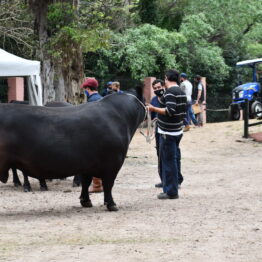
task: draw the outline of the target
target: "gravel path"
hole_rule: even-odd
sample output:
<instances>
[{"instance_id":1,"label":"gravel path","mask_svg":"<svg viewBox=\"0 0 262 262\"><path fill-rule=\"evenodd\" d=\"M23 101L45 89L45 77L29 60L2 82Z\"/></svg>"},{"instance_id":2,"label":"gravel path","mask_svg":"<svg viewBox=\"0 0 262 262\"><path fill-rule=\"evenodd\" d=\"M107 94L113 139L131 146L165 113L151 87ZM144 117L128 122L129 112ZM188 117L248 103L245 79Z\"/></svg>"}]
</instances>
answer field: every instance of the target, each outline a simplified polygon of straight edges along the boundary
<instances>
[{"instance_id":1,"label":"gravel path","mask_svg":"<svg viewBox=\"0 0 262 262\"><path fill-rule=\"evenodd\" d=\"M81 208L79 202L80 188L71 188L72 178L63 181L57 180L48 183L50 191L40 193L38 183L31 178L33 193L24 193L21 188L13 188L11 181L0 185L0 261L38 262L55 261L68 262L81 261L96 262L100 261L129 262L189 261L196 262L215 261L262 262L262 211L261 207L262 167L262 143L242 139L243 123L239 121L213 124L208 124L203 128L195 128L185 133L182 142L182 169L185 180L180 191L180 200L159 200L155 197L161 191L153 186L158 180L154 142L148 145L138 131L130 146L126 160L117 178L113 192L114 199L120 208L119 212L109 212L103 207L103 194L92 194L91 197L94 207L89 209ZM262 132L261 127L256 127L256 131Z\"/></svg>"}]
</instances>

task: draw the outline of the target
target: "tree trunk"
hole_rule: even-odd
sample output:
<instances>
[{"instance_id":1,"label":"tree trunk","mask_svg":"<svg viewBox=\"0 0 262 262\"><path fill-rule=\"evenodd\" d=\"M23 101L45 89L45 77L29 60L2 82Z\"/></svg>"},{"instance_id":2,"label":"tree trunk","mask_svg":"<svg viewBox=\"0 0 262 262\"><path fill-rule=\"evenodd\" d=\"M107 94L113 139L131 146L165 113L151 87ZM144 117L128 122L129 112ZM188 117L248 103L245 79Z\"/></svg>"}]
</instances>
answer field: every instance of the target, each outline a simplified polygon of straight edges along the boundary
<instances>
[{"instance_id":1,"label":"tree trunk","mask_svg":"<svg viewBox=\"0 0 262 262\"><path fill-rule=\"evenodd\" d=\"M69 61L67 61L68 66L64 67L63 64L65 63L59 63L49 54L48 45L49 35L48 37L47 22L47 17L48 5L56 1L52 0L30 0L29 3L35 17L35 29L37 33L39 41L39 47L38 54L40 59L42 63L41 71L41 75L43 87L43 104L50 101L65 101L69 102L73 104L78 104L84 101L80 94L80 85L83 79L83 61L81 49L79 46L75 46L74 56L69 56ZM80 1L74 0L70 0L70 4L78 5Z\"/></svg>"}]
</instances>

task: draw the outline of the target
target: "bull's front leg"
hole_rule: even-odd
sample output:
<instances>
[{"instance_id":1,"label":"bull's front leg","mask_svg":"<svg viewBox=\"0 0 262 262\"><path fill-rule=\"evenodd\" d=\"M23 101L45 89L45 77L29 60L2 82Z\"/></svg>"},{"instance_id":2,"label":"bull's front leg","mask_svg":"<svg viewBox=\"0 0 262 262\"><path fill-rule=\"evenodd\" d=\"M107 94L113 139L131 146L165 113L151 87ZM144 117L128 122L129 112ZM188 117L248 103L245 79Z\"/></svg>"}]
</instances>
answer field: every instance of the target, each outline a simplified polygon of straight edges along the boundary
<instances>
[{"instance_id":1,"label":"bull's front leg","mask_svg":"<svg viewBox=\"0 0 262 262\"><path fill-rule=\"evenodd\" d=\"M87 175L80 175L81 179L82 189L80 197L80 202L83 207L92 207L92 203L89 197L89 193L88 189L92 181L92 177L91 177Z\"/></svg>"},{"instance_id":2,"label":"bull's front leg","mask_svg":"<svg viewBox=\"0 0 262 262\"><path fill-rule=\"evenodd\" d=\"M30 183L28 179L28 176L27 175L23 173L24 179L24 185L23 183L24 192L31 192L32 191Z\"/></svg>"},{"instance_id":3,"label":"bull's front leg","mask_svg":"<svg viewBox=\"0 0 262 262\"><path fill-rule=\"evenodd\" d=\"M110 211L118 211L117 205L116 204L113 199L112 194L112 190L114 183L114 179L109 180L111 179L103 178L105 179L102 179L103 186L104 190L104 204L107 205L107 209Z\"/></svg>"},{"instance_id":4,"label":"bull's front leg","mask_svg":"<svg viewBox=\"0 0 262 262\"><path fill-rule=\"evenodd\" d=\"M40 190L43 191L48 191L48 189L45 179L41 178L39 178Z\"/></svg>"}]
</instances>

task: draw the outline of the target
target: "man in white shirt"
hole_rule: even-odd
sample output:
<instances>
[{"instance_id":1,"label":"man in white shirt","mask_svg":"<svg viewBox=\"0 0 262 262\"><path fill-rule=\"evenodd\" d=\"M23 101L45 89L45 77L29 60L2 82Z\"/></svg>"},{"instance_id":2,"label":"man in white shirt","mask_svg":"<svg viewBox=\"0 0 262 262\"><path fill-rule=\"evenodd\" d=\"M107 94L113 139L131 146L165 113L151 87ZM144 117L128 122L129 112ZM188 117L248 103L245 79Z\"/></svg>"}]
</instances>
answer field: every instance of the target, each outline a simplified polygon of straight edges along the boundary
<instances>
[{"instance_id":1,"label":"man in white shirt","mask_svg":"<svg viewBox=\"0 0 262 262\"><path fill-rule=\"evenodd\" d=\"M187 78L187 77L186 73L181 73L180 76L180 83L181 81L180 87L185 93L187 97L187 101L186 116L184 120L184 124L185 126L184 131L189 131L190 129L190 125L191 119L195 126L199 125L192 110L192 100L191 95L192 97L192 91L193 87L191 83Z\"/></svg>"}]
</instances>

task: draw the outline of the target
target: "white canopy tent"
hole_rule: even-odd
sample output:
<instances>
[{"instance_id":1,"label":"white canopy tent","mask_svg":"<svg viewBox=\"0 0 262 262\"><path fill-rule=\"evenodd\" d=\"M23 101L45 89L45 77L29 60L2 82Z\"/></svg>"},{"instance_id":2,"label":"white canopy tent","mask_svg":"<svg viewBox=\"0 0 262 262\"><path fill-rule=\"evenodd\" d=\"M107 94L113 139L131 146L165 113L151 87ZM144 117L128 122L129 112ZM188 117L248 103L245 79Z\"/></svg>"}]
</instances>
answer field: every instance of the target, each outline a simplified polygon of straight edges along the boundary
<instances>
[{"instance_id":1,"label":"white canopy tent","mask_svg":"<svg viewBox=\"0 0 262 262\"><path fill-rule=\"evenodd\" d=\"M0 48L0 77L27 77L27 81L29 98L29 103L32 105L36 105L43 106L42 97L42 88L40 74L40 62L38 61L27 60L9 53L4 50Z\"/></svg>"}]
</instances>

